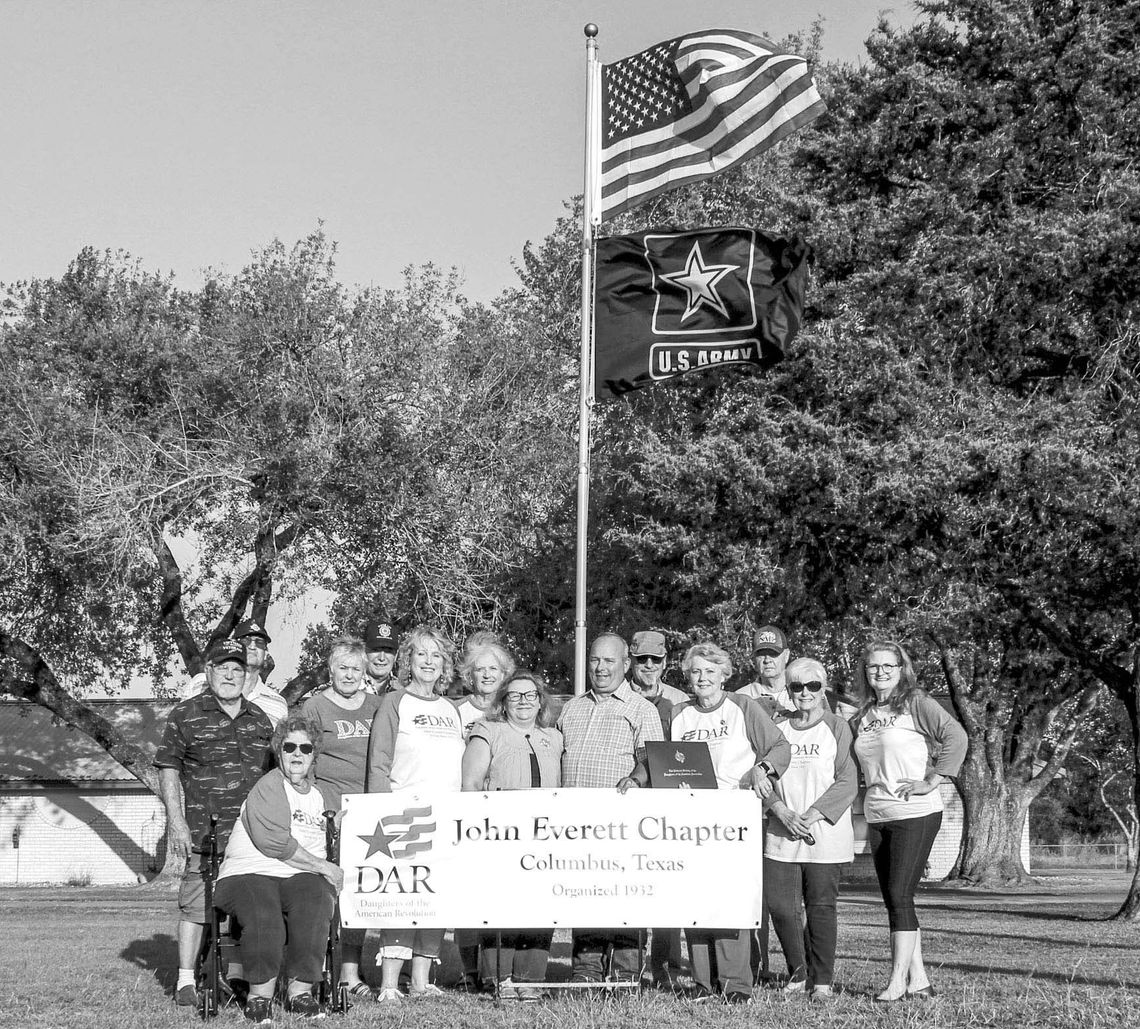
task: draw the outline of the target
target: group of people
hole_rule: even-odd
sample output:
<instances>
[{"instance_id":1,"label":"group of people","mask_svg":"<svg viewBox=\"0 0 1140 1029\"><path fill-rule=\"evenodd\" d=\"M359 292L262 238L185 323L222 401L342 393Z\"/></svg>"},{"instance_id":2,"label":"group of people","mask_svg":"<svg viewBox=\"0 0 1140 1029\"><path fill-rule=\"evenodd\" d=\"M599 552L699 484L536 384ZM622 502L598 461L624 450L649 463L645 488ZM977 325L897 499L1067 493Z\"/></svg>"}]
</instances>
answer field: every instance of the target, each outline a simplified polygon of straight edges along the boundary
<instances>
[{"instance_id":1,"label":"group of people","mask_svg":"<svg viewBox=\"0 0 1140 1029\"><path fill-rule=\"evenodd\" d=\"M197 1003L194 964L207 918L203 877L211 819L222 858L212 899L240 925L240 960L230 962L226 977L251 1022L267 1024L279 974L285 970L285 1009L305 1016L319 1013L313 996L342 874L327 849L332 817L346 793L585 788L629 790L649 787L645 744L659 740L707 739L718 789L751 789L767 813L764 846L765 903L789 969L781 989L831 1001L840 876L855 854L851 811L862 772L873 859L890 925L891 975L876 1001L932 996L913 899L943 815L939 784L957 772L965 755L966 735L946 711L919 688L909 654L894 641L873 641L855 665L853 706L837 704L823 664L808 656L792 661L783 631L768 625L753 634L756 681L729 693L733 664L727 651L710 641L689 647L680 664L686 691L663 682L668 653L663 633L601 634L591 644L587 666L590 689L558 706L541 674L521 669L498 636L476 632L458 654L443 632L421 625L397 641L390 624L381 620L333 644L328 655L329 685L292 710L261 679L269 636L257 622L246 622L207 653L203 687L173 709L158 757L171 847L189 860L180 892L178 1004ZM380 987L374 991L360 975L364 930L342 930L339 981L352 998L390 1003L441 993L429 976L443 944L443 930L391 927L379 930ZM553 933L550 929L496 932L460 929L455 932L467 988L497 990L527 1002L541 998ZM694 997L747 1003L758 973L751 931L686 929ZM640 976L639 937L627 931L603 927L573 930L571 980L585 984ZM669 984L680 961L680 930L654 928L648 969L656 981ZM447 695L457 678L466 690L461 698Z\"/></svg>"}]
</instances>

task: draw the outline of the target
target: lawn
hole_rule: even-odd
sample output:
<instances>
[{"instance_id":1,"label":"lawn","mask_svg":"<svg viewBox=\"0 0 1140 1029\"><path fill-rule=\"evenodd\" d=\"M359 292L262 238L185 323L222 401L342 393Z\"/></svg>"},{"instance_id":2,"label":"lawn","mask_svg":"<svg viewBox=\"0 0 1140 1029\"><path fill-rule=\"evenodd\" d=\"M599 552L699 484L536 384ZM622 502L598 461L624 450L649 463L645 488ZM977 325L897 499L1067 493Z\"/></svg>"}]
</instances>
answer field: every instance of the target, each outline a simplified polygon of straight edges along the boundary
<instances>
[{"instance_id":1,"label":"lawn","mask_svg":"<svg viewBox=\"0 0 1140 1029\"><path fill-rule=\"evenodd\" d=\"M879 1008L870 996L886 979L886 921L878 896L864 886L848 888L841 904L837 984L844 992L838 1003L825 1009L760 990L751 1009L698 1006L656 994L608 1000L580 995L562 996L538 1008L505 1005L499 1010L486 999L454 993L442 999L411 1002L396 1010L363 1004L334 1022L348 1029L362 1025L454 1028L465 1025L664 1029L699 1026L831 1027L908 1026L1128 1027L1140 1025L1140 927L1102 921L1126 888L1123 875L1050 876L1036 889L1006 896L936 888L923 889L920 899L925 948L940 1000ZM196 1015L173 1008L170 995L174 974L173 897L143 891L61 887L0 890L0 1014L3 1026L36 1029L127 1029L197 1025ZM445 985L455 978L454 951L449 944L440 978ZM556 943L555 978L564 978L567 947ZM218 1028L245 1024L235 1011L218 1018ZM281 1027L303 1023L281 1014Z\"/></svg>"}]
</instances>

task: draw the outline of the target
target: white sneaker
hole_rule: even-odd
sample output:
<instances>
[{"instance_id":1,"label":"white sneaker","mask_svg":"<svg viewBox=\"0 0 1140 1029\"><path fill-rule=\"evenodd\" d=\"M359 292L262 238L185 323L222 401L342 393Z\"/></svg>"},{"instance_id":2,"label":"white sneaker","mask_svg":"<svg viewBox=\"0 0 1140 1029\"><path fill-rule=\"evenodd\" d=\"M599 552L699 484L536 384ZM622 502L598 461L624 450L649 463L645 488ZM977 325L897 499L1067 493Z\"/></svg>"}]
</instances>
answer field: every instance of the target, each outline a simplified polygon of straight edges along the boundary
<instances>
[{"instance_id":1,"label":"white sneaker","mask_svg":"<svg viewBox=\"0 0 1140 1029\"><path fill-rule=\"evenodd\" d=\"M785 994L796 994L806 992L806 979L800 979L796 980L791 980L782 987L781 992Z\"/></svg>"},{"instance_id":2,"label":"white sneaker","mask_svg":"<svg viewBox=\"0 0 1140 1029\"><path fill-rule=\"evenodd\" d=\"M813 1001L826 1003L834 1000L836 995L830 985L818 985L813 988L809 998Z\"/></svg>"}]
</instances>

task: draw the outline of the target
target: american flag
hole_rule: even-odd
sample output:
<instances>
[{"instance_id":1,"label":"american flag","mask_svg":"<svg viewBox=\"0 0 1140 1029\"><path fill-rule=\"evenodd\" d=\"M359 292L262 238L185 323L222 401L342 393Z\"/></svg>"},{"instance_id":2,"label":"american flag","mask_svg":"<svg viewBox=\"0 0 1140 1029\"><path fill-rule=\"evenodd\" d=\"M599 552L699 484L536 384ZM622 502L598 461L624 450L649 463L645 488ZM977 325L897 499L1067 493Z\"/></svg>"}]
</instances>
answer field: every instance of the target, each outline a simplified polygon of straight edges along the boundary
<instances>
[{"instance_id":1,"label":"american flag","mask_svg":"<svg viewBox=\"0 0 1140 1029\"><path fill-rule=\"evenodd\" d=\"M632 57L604 66L602 80L601 170L595 208L608 219L666 190L713 175L761 153L823 112L824 108L805 58L778 51L768 39L734 30L713 30L666 41Z\"/></svg>"},{"instance_id":2,"label":"american flag","mask_svg":"<svg viewBox=\"0 0 1140 1029\"><path fill-rule=\"evenodd\" d=\"M391 815L380 820L385 833L399 837L398 842L394 840L389 847L393 860L407 859L431 849L431 842L430 834L437 830L430 805L422 808L408 808L398 815Z\"/></svg>"}]
</instances>

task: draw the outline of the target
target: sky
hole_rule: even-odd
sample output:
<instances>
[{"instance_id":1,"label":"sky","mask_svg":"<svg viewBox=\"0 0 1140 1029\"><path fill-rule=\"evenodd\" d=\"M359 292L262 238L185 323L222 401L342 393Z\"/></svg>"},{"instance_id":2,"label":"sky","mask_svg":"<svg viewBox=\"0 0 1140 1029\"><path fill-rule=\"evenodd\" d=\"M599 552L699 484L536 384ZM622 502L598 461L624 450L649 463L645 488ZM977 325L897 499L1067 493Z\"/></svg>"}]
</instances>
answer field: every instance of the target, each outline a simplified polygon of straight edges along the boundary
<instances>
[{"instance_id":1,"label":"sky","mask_svg":"<svg viewBox=\"0 0 1140 1029\"><path fill-rule=\"evenodd\" d=\"M322 225L338 246L338 277L347 284L398 287L404 267L429 262L460 269L468 296L485 301L516 282L510 261L551 231L565 200L582 190L585 25L596 21L601 61L615 61L677 35L712 28L737 28L778 39L824 18L824 58L858 63L881 10L895 23L914 17L908 3L877 0L784 0L780 3L655 0L278 0L274 2L179 0L0 0L0 282L61 275L83 245L128 252L153 271L173 273L180 286L196 288L208 268L236 273L254 251L276 238L291 244Z\"/></svg>"}]
</instances>

